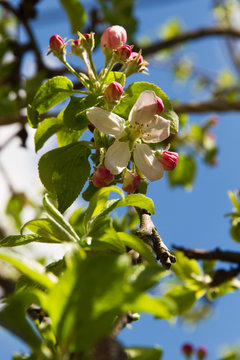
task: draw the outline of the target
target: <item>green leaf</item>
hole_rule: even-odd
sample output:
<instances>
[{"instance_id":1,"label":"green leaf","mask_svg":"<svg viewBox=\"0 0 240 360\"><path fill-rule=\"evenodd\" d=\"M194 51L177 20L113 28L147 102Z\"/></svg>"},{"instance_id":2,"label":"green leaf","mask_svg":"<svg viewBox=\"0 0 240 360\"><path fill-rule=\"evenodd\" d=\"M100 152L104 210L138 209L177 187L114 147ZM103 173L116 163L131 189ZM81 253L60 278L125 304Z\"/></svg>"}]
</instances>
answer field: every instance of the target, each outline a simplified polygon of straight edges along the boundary
<instances>
[{"instance_id":1,"label":"green leaf","mask_svg":"<svg viewBox=\"0 0 240 360\"><path fill-rule=\"evenodd\" d=\"M144 241L138 237L132 234L130 234L123 232L118 232L117 235L118 237L124 244L132 249L136 250L137 252L151 264L155 264L156 262L155 258L151 251Z\"/></svg>"},{"instance_id":2,"label":"green leaf","mask_svg":"<svg viewBox=\"0 0 240 360\"><path fill-rule=\"evenodd\" d=\"M64 126L57 132L57 142L59 147L63 147L71 144L77 142L85 130L84 128L81 132L81 130L72 130Z\"/></svg>"},{"instance_id":3,"label":"green leaf","mask_svg":"<svg viewBox=\"0 0 240 360\"><path fill-rule=\"evenodd\" d=\"M16 226L18 229L20 228L22 224L21 213L23 209L27 202L26 195L25 197L24 193L13 193L8 202L6 208L6 214L12 217L14 221Z\"/></svg>"},{"instance_id":4,"label":"green leaf","mask_svg":"<svg viewBox=\"0 0 240 360\"><path fill-rule=\"evenodd\" d=\"M129 194L131 195L127 195L125 198L121 199L117 205L117 207L126 206L130 206L139 207L148 210L151 214L155 214L154 204L151 198L149 198L142 194Z\"/></svg>"},{"instance_id":5,"label":"green leaf","mask_svg":"<svg viewBox=\"0 0 240 360\"><path fill-rule=\"evenodd\" d=\"M180 286L176 286L171 290L165 294L166 297L171 299L174 300L177 305L177 313L174 315L181 315L192 308L195 303L197 299L197 292L189 287L178 285Z\"/></svg>"},{"instance_id":6,"label":"green leaf","mask_svg":"<svg viewBox=\"0 0 240 360\"><path fill-rule=\"evenodd\" d=\"M37 220L32 220L28 222L23 227L28 229L34 233L39 235L47 240L48 239L49 240L45 242L61 243L62 242L74 241L72 236L64 229L56 223L50 219L35 219Z\"/></svg>"},{"instance_id":7,"label":"green leaf","mask_svg":"<svg viewBox=\"0 0 240 360\"><path fill-rule=\"evenodd\" d=\"M176 311L176 307L175 303L172 299L168 298L167 301L163 298L165 297L159 298L152 297L145 293L140 293L142 294L137 294L129 295L129 303L127 303L127 298L125 303L123 303L122 307L123 311L142 312L153 314L159 318L164 319L171 319Z\"/></svg>"},{"instance_id":8,"label":"green leaf","mask_svg":"<svg viewBox=\"0 0 240 360\"><path fill-rule=\"evenodd\" d=\"M86 116L86 110L91 107L97 104L97 100L96 96L91 94L85 97L77 97L71 96L71 99L68 105L64 111L63 118L64 123L68 128L72 129L85 131L87 127L89 122L87 117Z\"/></svg>"},{"instance_id":9,"label":"green leaf","mask_svg":"<svg viewBox=\"0 0 240 360\"><path fill-rule=\"evenodd\" d=\"M115 71L110 71L105 81L103 82L107 85L114 81L115 81L121 84L124 89L126 77L124 73Z\"/></svg>"},{"instance_id":10,"label":"green leaf","mask_svg":"<svg viewBox=\"0 0 240 360\"><path fill-rule=\"evenodd\" d=\"M72 226L70 224L56 208L53 204L50 199L50 196L47 194L46 193L43 199L43 205L46 210L48 214L48 217L58 225L58 227L64 230L68 233L68 236L78 242L79 238Z\"/></svg>"},{"instance_id":11,"label":"green leaf","mask_svg":"<svg viewBox=\"0 0 240 360\"><path fill-rule=\"evenodd\" d=\"M35 133L34 139L35 145L35 151L37 152L51 136L57 132L63 127L63 123L61 119L53 117L51 117L43 120L39 125Z\"/></svg>"},{"instance_id":12,"label":"green leaf","mask_svg":"<svg viewBox=\"0 0 240 360\"><path fill-rule=\"evenodd\" d=\"M115 230L112 225L112 218L108 217L98 217L91 228L88 234L89 237L92 237L92 241L90 247L91 250L104 250L102 249L116 251L120 253L124 253L126 252L126 248L123 241L120 238Z\"/></svg>"},{"instance_id":13,"label":"green leaf","mask_svg":"<svg viewBox=\"0 0 240 360\"><path fill-rule=\"evenodd\" d=\"M72 33L76 33L77 31L81 31L81 30L85 23L87 18L87 14L85 11L83 6L79 0L60 0L60 2L65 10L68 16L69 20L71 24Z\"/></svg>"},{"instance_id":14,"label":"green leaf","mask_svg":"<svg viewBox=\"0 0 240 360\"><path fill-rule=\"evenodd\" d=\"M27 108L28 122L30 126L30 127L34 128L37 128L38 124L40 120L39 113L32 105L28 104Z\"/></svg>"},{"instance_id":15,"label":"green leaf","mask_svg":"<svg viewBox=\"0 0 240 360\"><path fill-rule=\"evenodd\" d=\"M195 178L196 168L196 164L194 158L191 156L184 156L180 155L178 161L177 167L172 171L168 173L168 178L171 186L180 185L190 189L193 184Z\"/></svg>"},{"instance_id":16,"label":"green leaf","mask_svg":"<svg viewBox=\"0 0 240 360\"><path fill-rule=\"evenodd\" d=\"M132 360L160 360L162 357L162 351L160 348L156 348L138 347L133 347L129 348L125 348L125 352L127 353L129 359Z\"/></svg>"},{"instance_id":17,"label":"green leaf","mask_svg":"<svg viewBox=\"0 0 240 360\"><path fill-rule=\"evenodd\" d=\"M34 98L32 103L32 107L40 114L42 114L69 97L72 94L73 86L72 82L67 78L63 76L57 76L45 82L39 89Z\"/></svg>"},{"instance_id":18,"label":"green leaf","mask_svg":"<svg viewBox=\"0 0 240 360\"><path fill-rule=\"evenodd\" d=\"M0 246L7 247L11 247L24 245L33 242L53 243L60 241L52 240L46 236L46 238L42 236L35 234L29 234L25 235L12 235L5 238L0 241Z\"/></svg>"},{"instance_id":19,"label":"green leaf","mask_svg":"<svg viewBox=\"0 0 240 360\"><path fill-rule=\"evenodd\" d=\"M93 195L91 199L85 215L84 223L85 225L86 226L91 218L99 214L106 204L106 202L110 193L110 192L114 192L119 193L121 197L125 197L123 192L119 187L115 186L109 186L100 189Z\"/></svg>"},{"instance_id":20,"label":"green leaf","mask_svg":"<svg viewBox=\"0 0 240 360\"><path fill-rule=\"evenodd\" d=\"M157 96L161 98L164 104L164 110L160 115L171 122L171 133L175 133L178 132L178 118L177 114L173 111L171 103L169 99L165 93L157 86L153 84L146 82L135 82L137 83L130 84L125 91L124 94L129 96L124 97L121 101L119 105L114 108L114 112L126 119L129 115L131 109L137 100L139 96L142 92L146 90L150 90L154 91Z\"/></svg>"},{"instance_id":21,"label":"green leaf","mask_svg":"<svg viewBox=\"0 0 240 360\"><path fill-rule=\"evenodd\" d=\"M198 264L196 260L192 259L191 260L186 257L182 252L178 252L174 255L176 255L177 261L176 263L172 264L171 269L179 279L186 282L192 279L195 279L197 275L198 276L202 275L200 266Z\"/></svg>"},{"instance_id":22,"label":"green leaf","mask_svg":"<svg viewBox=\"0 0 240 360\"><path fill-rule=\"evenodd\" d=\"M145 291L151 288L156 285L159 281L159 280L165 276L166 276L167 272L163 267L155 263L156 264L138 265L138 266L134 271L133 276L132 274L131 286L132 286L138 291Z\"/></svg>"},{"instance_id":23,"label":"green leaf","mask_svg":"<svg viewBox=\"0 0 240 360\"><path fill-rule=\"evenodd\" d=\"M116 317L120 312L120 308L124 297L125 287L125 278L129 268L130 262L130 258L126 255L119 256L115 254L94 254L84 259L75 252L73 259L72 267L66 271L60 278L58 283L49 294L46 300L46 308L51 318L54 330L59 342L64 348L74 352L90 349L97 340L109 334L114 324Z\"/></svg>"},{"instance_id":24,"label":"green leaf","mask_svg":"<svg viewBox=\"0 0 240 360\"><path fill-rule=\"evenodd\" d=\"M45 268L44 266L37 262L33 260L31 260L20 254L13 251L4 249L0 249L0 259L9 263L22 273L28 276L29 278L45 288L50 289L54 284L57 280L57 278L51 273L46 273Z\"/></svg>"},{"instance_id":25,"label":"green leaf","mask_svg":"<svg viewBox=\"0 0 240 360\"><path fill-rule=\"evenodd\" d=\"M24 290L23 292L17 292L12 295L7 299L7 303L3 309L0 313L0 322L1 326L7 329L16 336L18 337L32 348L38 350L41 346L42 341L36 333L34 329L30 324L26 317L26 312L28 307L32 304L38 304L39 302L37 296L32 292ZM15 314L17 310L17 315Z\"/></svg>"},{"instance_id":26,"label":"green leaf","mask_svg":"<svg viewBox=\"0 0 240 360\"><path fill-rule=\"evenodd\" d=\"M88 160L88 158L90 151L84 142L78 142L61 148L55 149L43 155L39 162L39 175L42 182L48 191L55 193L57 195L60 212L64 212L73 202L77 197L81 191L90 174L90 166Z\"/></svg>"},{"instance_id":27,"label":"green leaf","mask_svg":"<svg viewBox=\"0 0 240 360\"><path fill-rule=\"evenodd\" d=\"M228 195L234 207L234 209L236 212L236 213L240 215L240 202L238 201L236 192L230 191L228 191Z\"/></svg>"}]
</instances>

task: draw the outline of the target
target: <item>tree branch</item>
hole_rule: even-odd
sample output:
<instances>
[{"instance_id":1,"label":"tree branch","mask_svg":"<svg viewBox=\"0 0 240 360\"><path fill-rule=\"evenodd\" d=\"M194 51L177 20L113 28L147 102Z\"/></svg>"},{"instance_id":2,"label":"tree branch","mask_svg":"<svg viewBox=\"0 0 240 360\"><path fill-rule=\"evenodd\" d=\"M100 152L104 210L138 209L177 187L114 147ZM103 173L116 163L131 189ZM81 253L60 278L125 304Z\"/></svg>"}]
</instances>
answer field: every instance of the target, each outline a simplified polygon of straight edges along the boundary
<instances>
[{"instance_id":1,"label":"tree branch","mask_svg":"<svg viewBox=\"0 0 240 360\"><path fill-rule=\"evenodd\" d=\"M223 112L236 111L240 111L240 101L230 102L231 101L219 100L212 100L214 101L202 102L196 102L188 103L176 104L173 106L174 110L178 113L196 113L215 112Z\"/></svg>"},{"instance_id":2,"label":"tree branch","mask_svg":"<svg viewBox=\"0 0 240 360\"><path fill-rule=\"evenodd\" d=\"M200 39L205 37L220 36L228 36L238 38L240 38L240 31L236 29L230 27L216 26L206 27L182 33L178 35L173 38L166 40L159 41L142 49L142 52L144 56L150 55L155 53L161 50L171 48L179 45L187 41L192 40ZM140 49L137 46L136 51Z\"/></svg>"},{"instance_id":3,"label":"tree branch","mask_svg":"<svg viewBox=\"0 0 240 360\"><path fill-rule=\"evenodd\" d=\"M187 256L189 259L204 260L217 260L227 262L240 264L240 254L239 252L227 251L223 251L218 248L212 251L205 250L201 249L189 249L179 246L173 245L174 250L182 251L186 257Z\"/></svg>"},{"instance_id":4,"label":"tree branch","mask_svg":"<svg viewBox=\"0 0 240 360\"><path fill-rule=\"evenodd\" d=\"M153 250L157 256L157 260L161 261L162 265L168 269L170 268L172 263L176 262L175 256L170 253L170 251L165 244L158 233L156 228L154 224L151 219L151 214L144 209L136 207L136 210L139 216L140 222L140 227L135 234L145 241Z\"/></svg>"}]
</instances>

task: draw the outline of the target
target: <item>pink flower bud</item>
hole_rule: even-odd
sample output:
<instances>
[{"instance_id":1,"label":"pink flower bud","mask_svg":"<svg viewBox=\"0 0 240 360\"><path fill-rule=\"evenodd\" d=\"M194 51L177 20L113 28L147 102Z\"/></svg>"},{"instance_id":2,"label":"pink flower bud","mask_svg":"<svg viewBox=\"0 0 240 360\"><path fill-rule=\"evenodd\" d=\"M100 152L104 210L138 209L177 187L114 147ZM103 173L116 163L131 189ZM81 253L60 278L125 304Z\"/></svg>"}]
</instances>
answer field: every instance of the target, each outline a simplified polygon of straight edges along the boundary
<instances>
[{"instance_id":1,"label":"pink flower bud","mask_svg":"<svg viewBox=\"0 0 240 360\"><path fill-rule=\"evenodd\" d=\"M115 81L112 81L107 87L104 92L105 98L106 98L108 102L112 102L120 99L123 92L123 88L121 84Z\"/></svg>"},{"instance_id":2,"label":"pink flower bud","mask_svg":"<svg viewBox=\"0 0 240 360\"><path fill-rule=\"evenodd\" d=\"M128 193L133 193L138 187L140 183L140 175L136 172L134 172L134 173L127 170L125 174L124 173L123 182L123 187L122 189Z\"/></svg>"},{"instance_id":3,"label":"pink flower bud","mask_svg":"<svg viewBox=\"0 0 240 360\"><path fill-rule=\"evenodd\" d=\"M71 50L73 55L80 56L80 57L82 56L83 48L81 44L81 39L76 39L71 42Z\"/></svg>"},{"instance_id":4,"label":"pink flower bud","mask_svg":"<svg viewBox=\"0 0 240 360\"><path fill-rule=\"evenodd\" d=\"M162 99L158 97L156 97L157 103L157 107L156 114L160 114L164 109L164 105Z\"/></svg>"},{"instance_id":5,"label":"pink flower bud","mask_svg":"<svg viewBox=\"0 0 240 360\"><path fill-rule=\"evenodd\" d=\"M219 121L219 119L218 115L212 115L209 119L209 121L208 119L209 125L213 126L211 125L217 125Z\"/></svg>"},{"instance_id":6,"label":"pink flower bud","mask_svg":"<svg viewBox=\"0 0 240 360\"><path fill-rule=\"evenodd\" d=\"M101 47L103 52L105 53L106 49L114 50L121 46L126 44L127 38L127 34L125 29L121 26L116 25L111 27L110 27L105 30L101 38Z\"/></svg>"},{"instance_id":7,"label":"pink flower bud","mask_svg":"<svg viewBox=\"0 0 240 360\"><path fill-rule=\"evenodd\" d=\"M187 343L185 344L181 347L182 354L183 352L184 356L185 354L187 358L190 358L194 351L194 349L192 345L193 344Z\"/></svg>"},{"instance_id":8,"label":"pink flower bud","mask_svg":"<svg viewBox=\"0 0 240 360\"><path fill-rule=\"evenodd\" d=\"M132 50L131 46L128 45L124 45L116 49L116 53L119 61L123 61L124 62L131 56Z\"/></svg>"},{"instance_id":9,"label":"pink flower bud","mask_svg":"<svg viewBox=\"0 0 240 360\"><path fill-rule=\"evenodd\" d=\"M49 46L52 51L59 51L63 48L64 44L64 43L63 39L58 35L56 34L52 36L51 37L49 41Z\"/></svg>"},{"instance_id":10,"label":"pink flower bud","mask_svg":"<svg viewBox=\"0 0 240 360\"><path fill-rule=\"evenodd\" d=\"M140 57L138 58L137 63L138 65L142 65L147 66L149 63L146 61L144 59L142 55L139 56L139 54L140 53L134 52L133 51L130 58L133 62L138 56Z\"/></svg>"},{"instance_id":11,"label":"pink flower bud","mask_svg":"<svg viewBox=\"0 0 240 360\"><path fill-rule=\"evenodd\" d=\"M94 173L93 178L92 176L92 181L95 186L99 188L104 187L109 184L114 180L114 176L109 170L102 166L101 166L97 168L97 169Z\"/></svg>"},{"instance_id":12,"label":"pink flower bud","mask_svg":"<svg viewBox=\"0 0 240 360\"><path fill-rule=\"evenodd\" d=\"M159 161L162 165L165 171L169 171L173 170L176 166L177 165L177 161L179 157L178 153L174 152L167 151L163 151L163 153L158 156L160 157L157 157Z\"/></svg>"},{"instance_id":13,"label":"pink flower bud","mask_svg":"<svg viewBox=\"0 0 240 360\"><path fill-rule=\"evenodd\" d=\"M207 349L203 346L202 346L198 348L196 352L198 360L202 360L206 358L207 356Z\"/></svg>"},{"instance_id":14,"label":"pink flower bud","mask_svg":"<svg viewBox=\"0 0 240 360\"><path fill-rule=\"evenodd\" d=\"M86 33L84 34L83 34L86 40L89 41L90 37L90 34Z\"/></svg>"}]
</instances>

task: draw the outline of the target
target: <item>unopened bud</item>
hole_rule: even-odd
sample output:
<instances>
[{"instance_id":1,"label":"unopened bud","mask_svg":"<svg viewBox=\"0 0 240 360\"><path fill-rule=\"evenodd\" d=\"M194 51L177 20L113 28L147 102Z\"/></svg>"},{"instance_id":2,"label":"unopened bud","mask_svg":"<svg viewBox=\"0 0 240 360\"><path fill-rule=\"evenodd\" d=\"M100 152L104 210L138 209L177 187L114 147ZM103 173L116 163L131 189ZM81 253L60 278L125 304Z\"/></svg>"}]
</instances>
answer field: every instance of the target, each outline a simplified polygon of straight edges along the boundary
<instances>
[{"instance_id":1,"label":"unopened bud","mask_svg":"<svg viewBox=\"0 0 240 360\"><path fill-rule=\"evenodd\" d=\"M93 184L97 187L100 188L104 187L109 184L114 180L114 176L109 170L102 166L101 166L99 167L98 167L93 176L92 179Z\"/></svg>"},{"instance_id":2,"label":"unopened bud","mask_svg":"<svg viewBox=\"0 0 240 360\"><path fill-rule=\"evenodd\" d=\"M102 35L101 40L101 47L103 52L105 53L109 51L109 50L113 50L118 48L126 44L127 38L127 34L125 29L121 26L116 25L106 29Z\"/></svg>"},{"instance_id":3,"label":"unopened bud","mask_svg":"<svg viewBox=\"0 0 240 360\"><path fill-rule=\"evenodd\" d=\"M135 73L146 71L148 70L147 68L148 62L144 60L143 55L142 57L141 52L137 53L138 52L132 52L128 62L127 65L125 72L126 76L129 76Z\"/></svg>"},{"instance_id":4,"label":"unopened bud","mask_svg":"<svg viewBox=\"0 0 240 360\"><path fill-rule=\"evenodd\" d=\"M90 39L90 34L87 33L83 34L83 35L88 42Z\"/></svg>"},{"instance_id":5,"label":"unopened bud","mask_svg":"<svg viewBox=\"0 0 240 360\"><path fill-rule=\"evenodd\" d=\"M183 353L189 360L194 351L194 349L192 345L193 344L187 343L185 344L181 347L182 354Z\"/></svg>"},{"instance_id":6,"label":"unopened bud","mask_svg":"<svg viewBox=\"0 0 240 360\"><path fill-rule=\"evenodd\" d=\"M118 61L123 62L124 62L131 56L132 50L131 46L127 45L124 45L116 49L116 53Z\"/></svg>"},{"instance_id":7,"label":"unopened bud","mask_svg":"<svg viewBox=\"0 0 240 360\"><path fill-rule=\"evenodd\" d=\"M51 37L49 41L49 47L51 50L56 52L61 51L64 45L64 42L60 35L54 34L56 35L51 36Z\"/></svg>"},{"instance_id":8,"label":"unopened bud","mask_svg":"<svg viewBox=\"0 0 240 360\"><path fill-rule=\"evenodd\" d=\"M116 101L120 99L123 93L123 88L121 84L115 81L112 81L107 87L104 92L105 97L108 102L111 102Z\"/></svg>"},{"instance_id":9,"label":"unopened bud","mask_svg":"<svg viewBox=\"0 0 240 360\"><path fill-rule=\"evenodd\" d=\"M177 161L179 157L178 153L174 152L167 151L163 151L162 154L161 154L158 156L157 157L159 161L162 165L165 171L172 171L177 165Z\"/></svg>"},{"instance_id":10,"label":"unopened bud","mask_svg":"<svg viewBox=\"0 0 240 360\"><path fill-rule=\"evenodd\" d=\"M206 358L207 356L207 349L203 346L202 346L198 348L196 352L196 353L198 360L202 360Z\"/></svg>"},{"instance_id":11,"label":"unopened bud","mask_svg":"<svg viewBox=\"0 0 240 360\"><path fill-rule=\"evenodd\" d=\"M162 99L158 97L156 97L157 103L157 107L156 114L161 114L159 113L163 112L164 108L164 105Z\"/></svg>"},{"instance_id":12,"label":"unopened bud","mask_svg":"<svg viewBox=\"0 0 240 360\"><path fill-rule=\"evenodd\" d=\"M139 185L141 180L140 175L136 172L131 172L128 170L127 170L124 175L123 180L123 190L127 192L127 193L131 193L135 192Z\"/></svg>"}]
</instances>

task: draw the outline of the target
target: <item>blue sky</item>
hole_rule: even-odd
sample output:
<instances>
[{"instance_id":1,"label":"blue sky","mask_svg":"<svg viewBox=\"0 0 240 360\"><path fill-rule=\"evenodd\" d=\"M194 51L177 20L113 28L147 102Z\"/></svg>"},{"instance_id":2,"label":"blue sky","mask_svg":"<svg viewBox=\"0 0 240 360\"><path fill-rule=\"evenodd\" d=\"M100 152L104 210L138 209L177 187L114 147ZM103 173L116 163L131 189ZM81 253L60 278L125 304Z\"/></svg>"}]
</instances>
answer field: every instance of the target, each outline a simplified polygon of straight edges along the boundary
<instances>
[{"instance_id":1,"label":"blue sky","mask_svg":"<svg viewBox=\"0 0 240 360\"><path fill-rule=\"evenodd\" d=\"M198 169L195 183L191 192L187 192L181 188L170 189L166 178L150 185L148 195L154 199L156 210L156 214L153 219L162 237L168 245L175 244L192 247L212 249L218 246L224 249L239 250L239 245L231 240L229 233L229 220L223 216L232 209L226 191L240 188L240 174L238 150L240 127L239 113L232 112L220 116L218 125L215 130L220 150L218 166L212 167L206 166L199 157L198 162ZM238 291L217 300L211 317L200 324L195 328L184 325L178 321L174 326L162 320L155 320L150 316L142 315L141 320L133 325L132 330L126 329L120 334L120 339L126 346L137 345L144 345L153 346L158 343L164 350L164 360L181 359L179 350L183 342L191 342L197 346L204 345L209 349L209 359L217 359L218 351L222 345L232 345L240 343L240 315L237 308L240 299ZM191 0L147 1L138 0L135 13L139 21L138 38L145 34L155 39L162 25L170 18L179 18L184 29L194 29L198 27L211 25L214 21L211 11L212 0ZM63 37L72 37L66 18L56 0L51 1L43 0L39 5L40 16L34 29L44 53L47 53L48 39L53 34L58 33ZM186 45L185 53L191 55L196 66L210 69L213 73L231 66L230 60L226 55L224 39L212 38L197 41ZM149 69L151 74L147 77L138 75L134 80L154 82L163 89L172 100L176 98L182 101L189 101L197 99L205 99L205 92L196 92L191 85L179 84L165 67L158 68L150 64ZM25 347L0 329L0 340L1 350L4 355L4 360L10 360L13 350L20 350ZM204 122L208 114L190 116L191 122ZM96 60L103 63L103 58L102 54L97 54ZM82 1L89 6L93 1ZM51 23L51 13L54 19Z\"/></svg>"}]
</instances>

